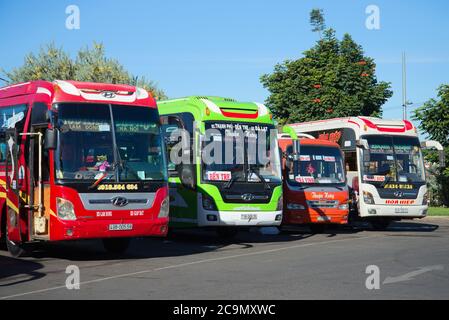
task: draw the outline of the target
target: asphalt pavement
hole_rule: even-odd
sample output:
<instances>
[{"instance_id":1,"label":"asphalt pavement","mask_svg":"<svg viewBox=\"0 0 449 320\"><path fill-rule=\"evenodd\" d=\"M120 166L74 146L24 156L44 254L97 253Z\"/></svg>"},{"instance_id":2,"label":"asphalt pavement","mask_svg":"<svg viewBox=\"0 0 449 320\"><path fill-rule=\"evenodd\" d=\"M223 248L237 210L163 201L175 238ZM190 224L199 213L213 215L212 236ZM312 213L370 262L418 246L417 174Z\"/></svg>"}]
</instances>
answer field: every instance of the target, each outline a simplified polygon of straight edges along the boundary
<instances>
[{"instance_id":1,"label":"asphalt pavement","mask_svg":"<svg viewBox=\"0 0 449 320\"><path fill-rule=\"evenodd\" d=\"M16 259L9 256L7 252L0 250L0 299L238 299L449 299L449 218L427 218L423 220L395 223L385 232L372 231L366 224L353 229L339 227L326 230L323 234L312 234L305 228L292 228L282 233L264 235L256 231L239 233L233 241L220 239L211 231L185 230L168 239L142 238L133 240L127 253L121 257L105 253L100 242L95 240L48 244L24 258ZM78 290L76 284L76 270L79 270L80 282Z\"/></svg>"}]
</instances>

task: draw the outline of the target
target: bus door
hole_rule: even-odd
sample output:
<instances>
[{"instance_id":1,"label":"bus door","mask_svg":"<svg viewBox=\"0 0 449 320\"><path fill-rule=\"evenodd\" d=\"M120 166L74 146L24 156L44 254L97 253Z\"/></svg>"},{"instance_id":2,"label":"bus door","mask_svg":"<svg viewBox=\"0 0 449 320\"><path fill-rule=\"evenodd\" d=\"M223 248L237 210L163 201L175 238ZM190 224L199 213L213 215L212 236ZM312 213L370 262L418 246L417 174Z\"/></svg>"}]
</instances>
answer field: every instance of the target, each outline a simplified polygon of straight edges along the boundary
<instances>
[{"instance_id":1,"label":"bus door","mask_svg":"<svg viewBox=\"0 0 449 320\"><path fill-rule=\"evenodd\" d=\"M29 140L29 150L27 160L29 170L28 177L28 195L26 208L30 217L30 224L32 232L31 239L49 240L50 210L50 195L49 168L48 151L44 149L44 138L47 127L47 123L42 125L33 125L29 133L25 134Z\"/></svg>"},{"instance_id":2,"label":"bus door","mask_svg":"<svg viewBox=\"0 0 449 320\"><path fill-rule=\"evenodd\" d=\"M181 117L177 115L167 115L161 116L162 130L167 150L169 181L170 205L170 221L176 225L179 223L185 224L196 223L197 206L196 179L194 179L196 174L195 167L192 161L189 166L184 164L185 160L190 161L192 160L192 144L189 149L185 143L189 141L189 136L184 135L189 131ZM185 169L190 169L189 173L192 177L191 182L187 186L181 179ZM182 163L174 162L172 152L173 148L177 149L177 156L182 158ZM184 148L178 150L182 143ZM194 141L190 136L190 142Z\"/></svg>"}]
</instances>

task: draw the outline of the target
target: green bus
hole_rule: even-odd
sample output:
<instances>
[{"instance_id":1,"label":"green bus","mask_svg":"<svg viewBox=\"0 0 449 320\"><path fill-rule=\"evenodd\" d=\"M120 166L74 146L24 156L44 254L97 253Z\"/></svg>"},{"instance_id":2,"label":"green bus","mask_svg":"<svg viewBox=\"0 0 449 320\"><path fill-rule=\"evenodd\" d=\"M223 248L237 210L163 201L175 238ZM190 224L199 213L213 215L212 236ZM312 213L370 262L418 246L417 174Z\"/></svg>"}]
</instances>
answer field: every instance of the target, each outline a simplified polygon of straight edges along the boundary
<instances>
[{"instance_id":1,"label":"green bus","mask_svg":"<svg viewBox=\"0 0 449 320\"><path fill-rule=\"evenodd\" d=\"M277 142L277 130L271 113L262 103L240 102L227 98L204 96L189 97L157 102L161 118L162 129L169 156L170 228L212 227L222 236L233 236L240 228L274 226L280 225L282 218L282 194L281 159Z\"/></svg>"}]
</instances>

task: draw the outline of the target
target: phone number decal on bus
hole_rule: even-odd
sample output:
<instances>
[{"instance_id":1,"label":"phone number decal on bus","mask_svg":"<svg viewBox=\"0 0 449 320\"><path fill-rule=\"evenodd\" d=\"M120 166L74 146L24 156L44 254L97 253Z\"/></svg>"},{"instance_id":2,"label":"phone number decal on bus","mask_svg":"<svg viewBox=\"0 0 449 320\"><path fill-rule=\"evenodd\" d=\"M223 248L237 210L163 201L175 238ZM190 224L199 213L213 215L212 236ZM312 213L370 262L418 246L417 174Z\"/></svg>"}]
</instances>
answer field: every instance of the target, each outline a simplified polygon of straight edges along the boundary
<instances>
[{"instance_id":1,"label":"phone number decal on bus","mask_svg":"<svg viewBox=\"0 0 449 320\"><path fill-rule=\"evenodd\" d=\"M127 191L138 190L138 185L136 184L103 184L98 186L97 190L102 191Z\"/></svg>"},{"instance_id":2,"label":"phone number decal on bus","mask_svg":"<svg viewBox=\"0 0 449 320\"><path fill-rule=\"evenodd\" d=\"M412 190L414 188L413 185L407 184L386 184L384 188L387 189L401 189Z\"/></svg>"}]
</instances>

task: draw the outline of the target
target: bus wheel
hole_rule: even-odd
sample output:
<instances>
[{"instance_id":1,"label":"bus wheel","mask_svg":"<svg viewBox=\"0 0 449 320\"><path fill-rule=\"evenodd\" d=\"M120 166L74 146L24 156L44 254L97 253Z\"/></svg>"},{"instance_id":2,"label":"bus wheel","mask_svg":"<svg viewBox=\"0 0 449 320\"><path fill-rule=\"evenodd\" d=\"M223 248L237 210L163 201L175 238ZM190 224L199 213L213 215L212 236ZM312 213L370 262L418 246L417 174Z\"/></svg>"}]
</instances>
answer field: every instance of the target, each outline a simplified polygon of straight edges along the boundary
<instances>
[{"instance_id":1,"label":"bus wheel","mask_svg":"<svg viewBox=\"0 0 449 320\"><path fill-rule=\"evenodd\" d=\"M173 227L168 227L166 238L167 239L172 240L170 239L174 239L176 235Z\"/></svg>"},{"instance_id":2,"label":"bus wheel","mask_svg":"<svg viewBox=\"0 0 449 320\"><path fill-rule=\"evenodd\" d=\"M102 240L104 248L107 252L115 254L120 254L125 253L129 246L130 240L129 238L128 238L106 238Z\"/></svg>"},{"instance_id":3,"label":"bus wheel","mask_svg":"<svg viewBox=\"0 0 449 320\"><path fill-rule=\"evenodd\" d=\"M26 251L21 245L17 244L12 241L9 240L7 232L5 232L6 244L7 249L11 256L15 258L17 258L23 256L26 252Z\"/></svg>"},{"instance_id":4,"label":"bus wheel","mask_svg":"<svg viewBox=\"0 0 449 320\"><path fill-rule=\"evenodd\" d=\"M378 231L384 231L387 229L391 222L391 220L387 219L374 219L376 220L372 220L371 223L373 230Z\"/></svg>"},{"instance_id":5,"label":"bus wheel","mask_svg":"<svg viewBox=\"0 0 449 320\"><path fill-rule=\"evenodd\" d=\"M238 233L238 229L234 227L220 227L216 229L216 231L219 237L226 239L230 239L234 238L237 234Z\"/></svg>"},{"instance_id":6,"label":"bus wheel","mask_svg":"<svg viewBox=\"0 0 449 320\"><path fill-rule=\"evenodd\" d=\"M319 234L323 233L326 229L326 225L322 224L313 224L309 226L313 234Z\"/></svg>"}]
</instances>

